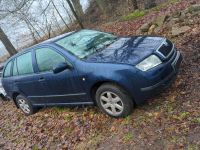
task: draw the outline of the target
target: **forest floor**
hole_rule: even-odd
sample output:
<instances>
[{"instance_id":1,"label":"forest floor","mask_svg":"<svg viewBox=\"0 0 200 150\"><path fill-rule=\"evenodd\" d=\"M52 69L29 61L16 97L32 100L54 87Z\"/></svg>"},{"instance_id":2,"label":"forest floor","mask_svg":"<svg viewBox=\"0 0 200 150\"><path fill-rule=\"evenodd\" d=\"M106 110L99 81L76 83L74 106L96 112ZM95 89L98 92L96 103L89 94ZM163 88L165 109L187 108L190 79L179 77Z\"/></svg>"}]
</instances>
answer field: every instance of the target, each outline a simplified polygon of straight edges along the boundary
<instances>
[{"instance_id":1,"label":"forest floor","mask_svg":"<svg viewBox=\"0 0 200 150\"><path fill-rule=\"evenodd\" d=\"M0 101L0 149L31 149L35 150L42 149L114 149L153 149L157 150L166 149L182 149L195 150L200 149L200 62L200 25L197 23L198 30L192 30L180 36L173 37L174 42L183 55L184 59L181 65L180 72L172 86L142 106L138 106L131 115L123 119L114 119L107 116L102 113L95 107L75 108L57 107L41 109L38 113L28 117L24 116L20 110L16 108L11 101ZM102 30L112 32L121 35L134 35L137 29L148 20L150 20L159 15L165 13L171 13L178 10L183 10L191 4L187 1L183 0L182 1L158 12L152 12L139 19L122 22L116 22L103 25L98 27ZM167 35L164 32L159 35Z\"/></svg>"}]
</instances>

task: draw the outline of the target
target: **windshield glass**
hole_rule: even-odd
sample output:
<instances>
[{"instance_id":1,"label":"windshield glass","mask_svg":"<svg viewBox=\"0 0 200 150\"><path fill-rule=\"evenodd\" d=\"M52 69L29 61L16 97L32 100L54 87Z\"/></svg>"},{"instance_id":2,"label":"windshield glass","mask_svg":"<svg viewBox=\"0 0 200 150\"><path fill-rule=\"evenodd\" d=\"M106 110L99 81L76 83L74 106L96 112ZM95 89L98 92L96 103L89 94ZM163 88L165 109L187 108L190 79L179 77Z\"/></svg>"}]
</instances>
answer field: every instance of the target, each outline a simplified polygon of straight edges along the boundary
<instances>
[{"instance_id":1,"label":"windshield glass","mask_svg":"<svg viewBox=\"0 0 200 150\"><path fill-rule=\"evenodd\" d=\"M74 33L61 39L57 41L56 42L56 43L64 48L69 51L76 56L82 59L100 50L114 42L116 39L118 37L111 34L98 31L90 30L81 30L79 31Z\"/></svg>"}]
</instances>

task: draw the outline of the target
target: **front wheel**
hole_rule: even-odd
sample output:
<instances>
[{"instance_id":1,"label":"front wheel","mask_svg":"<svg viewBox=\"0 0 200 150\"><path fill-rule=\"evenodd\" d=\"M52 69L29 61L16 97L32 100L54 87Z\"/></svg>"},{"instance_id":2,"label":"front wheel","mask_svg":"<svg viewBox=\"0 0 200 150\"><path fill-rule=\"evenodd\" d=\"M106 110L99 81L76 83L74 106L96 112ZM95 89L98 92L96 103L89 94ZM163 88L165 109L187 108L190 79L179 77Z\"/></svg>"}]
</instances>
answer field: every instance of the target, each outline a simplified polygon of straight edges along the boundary
<instances>
[{"instance_id":1,"label":"front wheel","mask_svg":"<svg viewBox=\"0 0 200 150\"><path fill-rule=\"evenodd\" d=\"M16 102L18 106L26 116L28 116L33 114L38 110L32 106L31 102L26 99L28 98L23 97L25 96L19 95L16 97Z\"/></svg>"},{"instance_id":2,"label":"front wheel","mask_svg":"<svg viewBox=\"0 0 200 150\"><path fill-rule=\"evenodd\" d=\"M104 85L100 86L96 93L96 101L99 108L105 113L112 117L118 118L121 117L125 117L131 113L133 109L134 105L133 101L126 91L117 85L113 84L102 84Z\"/></svg>"}]
</instances>

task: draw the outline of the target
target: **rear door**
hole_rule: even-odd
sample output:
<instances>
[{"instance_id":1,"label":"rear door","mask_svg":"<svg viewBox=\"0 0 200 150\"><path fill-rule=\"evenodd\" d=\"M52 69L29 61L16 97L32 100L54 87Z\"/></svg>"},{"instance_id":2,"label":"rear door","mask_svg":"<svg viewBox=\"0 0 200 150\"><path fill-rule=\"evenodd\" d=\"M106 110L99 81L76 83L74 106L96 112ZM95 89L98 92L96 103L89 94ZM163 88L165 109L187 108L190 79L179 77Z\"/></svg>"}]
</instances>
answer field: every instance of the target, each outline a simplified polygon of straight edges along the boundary
<instances>
[{"instance_id":1,"label":"rear door","mask_svg":"<svg viewBox=\"0 0 200 150\"><path fill-rule=\"evenodd\" d=\"M19 92L25 96L35 105L42 105L46 103L45 99L43 99L38 97L36 97L44 94L44 85L40 82L39 82L41 78L40 79L40 75L36 74L35 73L33 63L33 56L31 51L24 53L16 58L14 59L13 68L13 77L12 77L14 82L13 85L13 90Z\"/></svg>"}]
</instances>

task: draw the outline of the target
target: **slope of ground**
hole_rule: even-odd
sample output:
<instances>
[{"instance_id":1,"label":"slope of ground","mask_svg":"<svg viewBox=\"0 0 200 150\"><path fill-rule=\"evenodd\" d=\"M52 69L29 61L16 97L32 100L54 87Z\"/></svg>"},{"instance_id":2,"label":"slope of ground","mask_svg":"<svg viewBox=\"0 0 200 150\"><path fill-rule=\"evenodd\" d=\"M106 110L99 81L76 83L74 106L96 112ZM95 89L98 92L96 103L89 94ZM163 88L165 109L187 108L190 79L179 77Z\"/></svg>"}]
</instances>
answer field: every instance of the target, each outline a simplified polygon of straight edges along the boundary
<instances>
[{"instance_id":1,"label":"slope of ground","mask_svg":"<svg viewBox=\"0 0 200 150\"><path fill-rule=\"evenodd\" d=\"M9 102L0 101L0 149L31 149L35 150L40 149L157 149L184 149L195 150L200 149L200 62L200 25L197 23L190 26L191 30L186 33L174 38L176 44L184 56L184 60L181 66L180 72L174 84L160 95L149 101L144 105L136 108L133 114L124 119L113 119L103 114L95 107L77 108L56 107L43 109L33 116L26 117L15 107L13 103ZM99 28L122 35L134 35L137 29L146 21L152 20L151 16L155 17L155 12L142 18L131 21L104 25ZM180 1L182 2L161 11L160 13L184 9L191 4L187 1ZM169 31L164 32L160 35L164 35Z\"/></svg>"}]
</instances>

